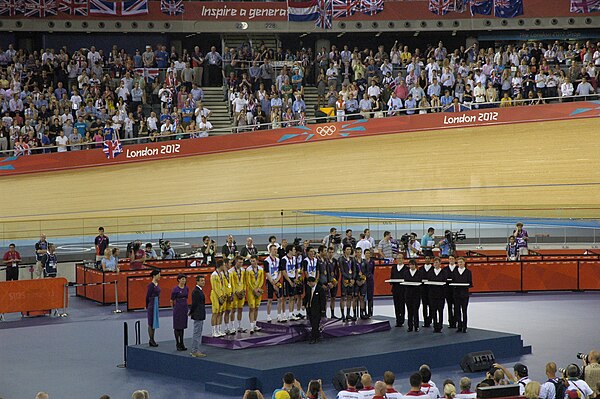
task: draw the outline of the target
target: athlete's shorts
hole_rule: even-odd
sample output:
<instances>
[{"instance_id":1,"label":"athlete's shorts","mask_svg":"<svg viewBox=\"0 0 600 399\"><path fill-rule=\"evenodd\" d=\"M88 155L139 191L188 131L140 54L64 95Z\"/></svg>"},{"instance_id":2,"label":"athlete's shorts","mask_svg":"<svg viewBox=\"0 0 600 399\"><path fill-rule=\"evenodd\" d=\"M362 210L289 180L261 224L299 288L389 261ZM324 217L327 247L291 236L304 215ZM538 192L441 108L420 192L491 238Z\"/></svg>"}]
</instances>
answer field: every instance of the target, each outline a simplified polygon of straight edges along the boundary
<instances>
[{"instance_id":1,"label":"athlete's shorts","mask_svg":"<svg viewBox=\"0 0 600 399\"><path fill-rule=\"evenodd\" d=\"M360 296L365 297L367 293L367 281L363 281L365 282L360 286L359 287L356 283L355 286L355 295L359 295Z\"/></svg>"},{"instance_id":2,"label":"athlete's shorts","mask_svg":"<svg viewBox=\"0 0 600 399\"><path fill-rule=\"evenodd\" d=\"M267 298L270 299L277 299L281 297L282 297L282 288L274 286L268 281L267 282Z\"/></svg>"},{"instance_id":3,"label":"athlete's shorts","mask_svg":"<svg viewBox=\"0 0 600 399\"><path fill-rule=\"evenodd\" d=\"M338 294L338 283L331 288L324 287L328 298L336 298Z\"/></svg>"},{"instance_id":4,"label":"athlete's shorts","mask_svg":"<svg viewBox=\"0 0 600 399\"><path fill-rule=\"evenodd\" d=\"M243 307L245 303L245 299L246 295L240 299L234 294L233 297L232 308L235 309L243 308Z\"/></svg>"},{"instance_id":5,"label":"athlete's shorts","mask_svg":"<svg viewBox=\"0 0 600 399\"><path fill-rule=\"evenodd\" d=\"M219 303L217 294L215 292L211 292L210 296L212 309L213 314L220 313L222 313L225 309L225 304L221 305Z\"/></svg>"},{"instance_id":6,"label":"athlete's shorts","mask_svg":"<svg viewBox=\"0 0 600 399\"><path fill-rule=\"evenodd\" d=\"M341 285L341 297L351 297L355 296L355 285L349 286L344 286L343 282Z\"/></svg>"},{"instance_id":7,"label":"athlete's shorts","mask_svg":"<svg viewBox=\"0 0 600 399\"><path fill-rule=\"evenodd\" d=\"M283 288L283 296L286 297L291 297L296 295L297 285L293 287L292 287L290 283L286 280L284 283Z\"/></svg>"},{"instance_id":8,"label":"athlete's shorts","mask_svg":"<svg viewBox=\"0 0 600 399\"><path fill-rule=\"evenodd\" d=\"M249 289L247 291L247 297L248 305L250 309L257 308L260 306L261 300L261 296L257 297L255 296L253 291Z\"/></svg>"}]
</instances>

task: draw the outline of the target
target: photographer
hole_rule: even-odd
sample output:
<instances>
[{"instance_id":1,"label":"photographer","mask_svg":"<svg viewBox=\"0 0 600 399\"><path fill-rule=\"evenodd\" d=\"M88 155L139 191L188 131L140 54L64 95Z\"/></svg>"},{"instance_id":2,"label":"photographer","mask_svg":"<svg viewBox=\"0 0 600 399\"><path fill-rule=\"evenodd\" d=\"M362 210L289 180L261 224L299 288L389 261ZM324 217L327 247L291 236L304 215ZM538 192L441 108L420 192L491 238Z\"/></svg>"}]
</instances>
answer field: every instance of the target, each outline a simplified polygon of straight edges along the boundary
<instances>
[{"instance_id":1,"label":"photographer","mask_svg":"<svg viewBox=\"0 0 600 399\"><path fill-rule=\"evenodd\" d=\"M421 251L421 246L417 239L417 234L415 233L411 233L410 235L410 239L408 244L406 252L407 254L407 258L412 259L417 258L422 254Z\"/></svg>"},{"instance_id":2,"label":"photographer","mask_svg":"<svg viewBox=\"0 0 600 399\"><path fill-rule=\"evenodd\" d=\"M203 256L204 261L207 266L216 266L215 251L215 241L211 240L209 236L204 236L202 240L204 244L201 249L201 252Z\"/></svg>"},{"instance_id":3,"label":"photographer","mask_svg":"<svg viewBox=\"0 0 600 399\"><path fill-rule=\"evenodd\" d=\"M453 254L452 247L452 234L450 230L445 230L444 235L444 239L443 239L438 243L441 253L440 252L440 257L448 257Z\"/></svg>"},{"instance_id":4,"label":"photographer","mask_svg":"<svg viewBox=\"0 0 600 399\"><path fill-rule=\"evenodd\" d=\"M175 259L176 255L175 251L171 248L171 242L168 240L161 244L162 254L162 259L165 260L170 260Z\"/></svg>"},{"instance_id":5,"label":"photographer","mask_svg":"<svg viewBox=\"0 0 600 399\"><path fill-rule=\"evenodd\" d=\"M566 391L567 391L566 396L568 398L576 397L581 399L586 398L590 398L594 396L594 392L587 383L586 381L579 378L582 374L581 369L575 364L568 365L564 371L564 375L568 384Z\"/></svg>"},{"instance_id":6,"label":"photographer","mask_svg":"<svg viewBox=\"0 0 600 399\"><path fill-rule=\"evenodd\" d=\"M341 235L337 233L337 229L335 227L331 227L329 235L325 236L322 242L327 248L332 247L334 248L334 258L337 259L339 258L341 254L342 244L342 240Z\"/></svg>"},{"instance_id":7,"label":"photographer","mask_svg":"<svg viewBox=\"0 0 600 399\"><path fill-rule=\"evenodd\" d=\"M594 391L593 397L599 397L600 393L598 390L598 385L600 382L600 366L599 362L600 358L600 352L596 350L591 350L587 356L583 354L578 354L578 357L582 359L583 363L583 371L582 373L583 379Z\"/></svg>"}]
</instances>

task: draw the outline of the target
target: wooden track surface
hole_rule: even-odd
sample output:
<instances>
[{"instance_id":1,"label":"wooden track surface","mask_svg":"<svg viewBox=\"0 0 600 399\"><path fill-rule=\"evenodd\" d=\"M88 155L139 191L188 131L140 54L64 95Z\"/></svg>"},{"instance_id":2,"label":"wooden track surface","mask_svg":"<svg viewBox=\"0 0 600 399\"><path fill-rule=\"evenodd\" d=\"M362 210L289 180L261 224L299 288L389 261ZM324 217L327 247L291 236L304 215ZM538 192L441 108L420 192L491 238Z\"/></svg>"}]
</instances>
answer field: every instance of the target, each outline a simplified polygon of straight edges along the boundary
<instances>
[{"instance_id":1,"label":"wooden track surface","mask_svg":"<svg viewBox=\"0 0 600 399\"><path fill-rule=\"evenodd\" d=\"M0 220L14 222L57 220L52 223L79 224L78 219L87 218L92 226L95 218L170 215L176 221L176 216L193 213L274 210L331 209L374 207L418 207L429 208L453 206L474 210L492 207L530 206L529 216L567 216L564 211L538 211L534 209L573 207L572 217L599 217L596 207L600 201L600 169L596 166L600 151L599 118L457 129L336 140L222 154L90 169L3 178L3 205L0 209Z\"/></svg>"}]
</instances>

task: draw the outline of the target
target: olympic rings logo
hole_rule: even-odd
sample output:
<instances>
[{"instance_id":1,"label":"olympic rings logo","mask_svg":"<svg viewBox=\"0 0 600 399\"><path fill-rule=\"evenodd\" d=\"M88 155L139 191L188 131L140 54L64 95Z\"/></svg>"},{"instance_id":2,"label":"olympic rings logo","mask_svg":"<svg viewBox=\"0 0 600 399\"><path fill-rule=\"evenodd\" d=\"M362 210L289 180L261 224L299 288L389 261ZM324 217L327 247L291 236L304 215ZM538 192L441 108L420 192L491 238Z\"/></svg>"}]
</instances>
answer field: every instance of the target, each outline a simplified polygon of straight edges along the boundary
<instances>
[{"instance_id":1,"label":"olympic rings logo","mask_svg":"<svg viewBox=\"0 0 600 399\"><path fill-rule=\"evenodd\" d=\"M336 127L333 125L329 125L325 126L320 126L316 128L316 133L322 136L329 136L334 135L332 134L336 132Z\"/></svg>"}]
</instances>

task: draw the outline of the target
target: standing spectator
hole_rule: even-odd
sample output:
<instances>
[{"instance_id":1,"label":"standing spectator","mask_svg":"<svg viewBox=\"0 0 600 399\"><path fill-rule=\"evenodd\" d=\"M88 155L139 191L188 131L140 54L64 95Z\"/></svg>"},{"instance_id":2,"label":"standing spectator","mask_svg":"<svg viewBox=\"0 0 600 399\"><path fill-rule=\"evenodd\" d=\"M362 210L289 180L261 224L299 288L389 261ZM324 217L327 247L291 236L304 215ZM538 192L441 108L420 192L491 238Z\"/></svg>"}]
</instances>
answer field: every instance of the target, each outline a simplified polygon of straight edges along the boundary
<instances>
[{"instance_id":1,"label":"standing spectator","mask_svg":"<svg viewBox=\"0 0 600 399\"><path fill-rule=\"evenodd\" d=\"M15 250L16 247L14 243L9 244L9 250L4 254L3 258L6 269L6 281L19 280L19 264L22 260L19 252Z\"/></svg>"},{"instance_id":2,"label":"standing spectator","mask_svg":"<svg viewBox=\"0 0 600 399\"><path fill-rule=\"evenodd\" d=\"M141 241L135 241L132 246L131 251L128 255L130 259L130 266L131 270L138 270L142 269L146 260L146 255L145 251L141 247Z\"/></svg>"},{"instance_id":3,"label":"standing spectator","mask_svg":"<svg viewBox=\"0 0 600 399\"><path fill-rule=\"evenodd\" d=\"M43 265L42 258L46 253L48 249L48 242L46 241L46 237L45 233L40 235L40 240L35 244L36 262L35 274L36 278L42 278L43 270ZM32 272L34 270L29 270ZM32 275L33 278L33 272Z\"/></svg>"},{"instance_id":4,"label":"standing spectator","mask_svg":"<svg viewBox=\"0 0 600 399\"><path fill-rule=\"evenodd\" d=\"M221 55L216 51L216 47L212 46L210 52L206 54L205 61L208 65L207 76L207 81L209 86L220 86L222 81L222 75L221 66L223 61Z\"/></svg>"},{"instance_id":5,"label":"standing spectator","mask_svg":"<svg viewBox=\"0 0 600 399\"><path fill-rule=\"evenodd\" d=\"M105 234L103 227L98 227L98 235L95 239L95 244L96 262L98 266L105 252L109 245L109 238Z\"/></svg>"},{"instance_id":6,"label":"standing spectator","mask_svg":"<svg viewBox=\"0 0 600 399\"><path fill-rule=\"evenodd\" d=\"M56 277L57 273L57 257L55 253L55 245L51 243L48 243L48 248L46 254L42 255L43 273L44 278L50 277L52 278Z\"/></svg>"},{"instance_id":7,"label":"standing spectator","mask_svg":"<svg viewBox=\"0 0 600 399\"><path fill-rule=\"evenodd\" d=\"M387 231L385 231L383 235L383 239L379 242L378 247L378 251L381 256L386 259L392 259L393 253L392 255L391 236L391 232Z\"/></svg>"},{"instance_id":8,"label":"standing spectator","mask_svg":"<svg viewBox=\"0 0 600 399\"><path fill-rule=\"evenodd\" d=\"M180 273L177 277L178 284L172 289L170 303L173 309L173 326L177 351L186 351L187 349L184 344L184 331L187 327L187 322L188 310L187 299L190 291L186 285L187 279L186 275Z\"/></svg>"},{"instance_id":9,"label":"standing spectator","mask_svg":"<svg viewBox=\"0 0 600 399\"><path fill-rule=\"evenodd\" d=\"M200 351L202 338L203 324L206 317L205 302L205 295L203 291L203 288L205 284L205 275L198 275L196 278L196 286L192 293L192 302L189 314L194 323L193 324L193 336L192 341L191 356L198 358L207 356Z\"/></svg>"},{"instance_id":10,"label":"standing spectator","mask_svg":"<svg viewBox=\"0 0 600 399\"><path fill-rule=\"evenodd\" d=\"M529 241L528 233L523 227L523 223L519 222L516 225L516 229L512 232L516 240L520 255L528 255L528 239Z\"/></svg>"}]
</instances>

